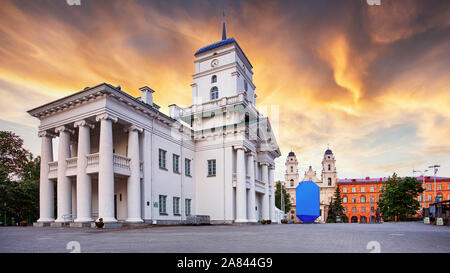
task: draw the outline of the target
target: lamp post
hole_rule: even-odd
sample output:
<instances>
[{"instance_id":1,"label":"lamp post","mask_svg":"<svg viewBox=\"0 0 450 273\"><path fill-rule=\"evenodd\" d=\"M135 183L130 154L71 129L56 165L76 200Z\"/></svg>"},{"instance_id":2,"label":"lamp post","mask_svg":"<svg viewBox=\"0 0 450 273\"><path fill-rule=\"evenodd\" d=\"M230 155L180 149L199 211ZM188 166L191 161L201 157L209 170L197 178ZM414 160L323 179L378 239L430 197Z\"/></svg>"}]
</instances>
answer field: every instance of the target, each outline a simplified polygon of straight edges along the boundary
<instances>
[{"instance_id":1,"label":"lamp post","mask_svg":"<svg viewBox=\"0 0 450 273\"><path fill-rule=\"evenodd\" d=\"M413 170L413 173L416 173L417 172L421 174L423 179L423 185L424 189L423 194L423 207L422 212L424 215L425 203L425 193L426 189L425 180L424 173L428 171L427 169L423 171L415 170Z\"/></svg>"},{"instance_id":2,"label":"lamp post","mask_svg":"<svg viewBox=\"0 0 450 273\"><path fill-rule=\"evenodd\" d=\"M438 168L441 166L439 165L435 165L427 167L434 170L434 201L437 202L436 186L436 175L438 171Z\"/></svg>"}]
</instances>

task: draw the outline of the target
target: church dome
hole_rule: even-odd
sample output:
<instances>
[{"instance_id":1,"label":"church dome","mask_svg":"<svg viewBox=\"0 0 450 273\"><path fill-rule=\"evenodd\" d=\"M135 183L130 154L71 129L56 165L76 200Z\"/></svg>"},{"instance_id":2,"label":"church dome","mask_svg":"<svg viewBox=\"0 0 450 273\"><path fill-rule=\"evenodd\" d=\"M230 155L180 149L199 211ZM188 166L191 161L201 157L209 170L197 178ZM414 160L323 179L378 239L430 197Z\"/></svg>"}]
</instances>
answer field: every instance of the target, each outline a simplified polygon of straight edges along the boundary
<instances>
[{"instance_id":1,"label":"church dome","mask_svg":"<svg viewBox=\"0 0 450 273\"><path fill-rule=\"evenodd\" d=\"M332 151L329 149L328 148L325 152L325 154L332 154Z\"/></svg>"},{"instance_id":2,"label":"church dome","mask_svg":"<svg viewBox=\"0 0 450 273\"><path fill-rule=\"evenodd\" d=\"M295 154L292 150L291 152L289 152L288 156L295 156Z\"/></svg>"}]
</instances>

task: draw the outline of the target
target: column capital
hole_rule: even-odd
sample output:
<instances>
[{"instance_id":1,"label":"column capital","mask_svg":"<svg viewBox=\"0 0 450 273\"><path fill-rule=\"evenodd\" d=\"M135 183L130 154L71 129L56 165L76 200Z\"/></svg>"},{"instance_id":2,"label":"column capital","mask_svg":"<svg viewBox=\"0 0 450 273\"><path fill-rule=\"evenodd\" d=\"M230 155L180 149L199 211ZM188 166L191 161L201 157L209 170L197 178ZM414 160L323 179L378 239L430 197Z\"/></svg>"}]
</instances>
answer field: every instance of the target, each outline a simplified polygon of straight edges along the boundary
<instances>
[{"instance_id":1,"label":"column capital","mask_svg":"<svg viewBox=\"0 0 450 273\"><path fill-rule=\"evenodd\" d=\"M246 151L247 156L251 156L255 157L255 156L254 152L249 149Z\"/></svg>"},{"instance_id":2,"label":"column capital","mask_svg":"<svg viewBox=\"0 0 450 273\"><path fill-rule=\"evenodd\" d=\"M133 125L129 126L130 127L124 129L125 132L134 131L139 131L137 132L141 133L143 132L143 128L140 127L135 125Z\"/></svg>"},{"instance_id":3,"label":"column capital","mask_svg":"<svg viewBox=\"0 0 450 273\"><path fill-rule=\"evenodd\" d=\"M87 126L91 128L92 129L96 128L95 127L95 125L87 122L87 121L83 119L83 120L76 121L74 124L74 127L83 127Z\"/></svg>"},{"instance_id":4,"label":"column capital","mask_svg":"<svg viewBox=\"0 0 450 273\"><path fill-rule=\"evenodd\" d=\"M56 136L56 135L45 130L41 131L38 132L38 137L48 137L55 138Z\"/></svg>"},{"instance_id":5,"label":"column capital","mask_svg":"<svg viewBox=\"0 0 450 273\"><path fill-rule=\"evenodd\" d=\"M103 113L96 116L96 121L105 120L110 120L115 123L118 121L118 118L115 116L108 113Z\"/></svg>"},{"instance_id":6,"label":"column capital","mask_svg":"<svg viewBox=\"0 0 450 273\"><path fill-rule=\"evenodd\" d=\"M246 150L244 146L242 145L235 145L232 147L236 150L241 150L241 149L245 151Z\"/></svg>"},{"instance_id":7,"label":"column capital","mask_svg":"<svg viewBox=\"0 0 450 273\"><path fill-rule=\"evenodd\" d=\"M258 163L262 166L270 166L270 164L269 163L265 161L262 161Z\"/></svg>"},{"instance_id":8,"label":"column capital","mask_svg":"<svg viewBox=\"0 0 450 273\"><path fill-rule=\"evenodd\" d=\"M55 130L56 133L65 132L69 132L70 134L74 134L74 130L64 125L58 127L56 127Z\"/></svg>"}]
</instances>

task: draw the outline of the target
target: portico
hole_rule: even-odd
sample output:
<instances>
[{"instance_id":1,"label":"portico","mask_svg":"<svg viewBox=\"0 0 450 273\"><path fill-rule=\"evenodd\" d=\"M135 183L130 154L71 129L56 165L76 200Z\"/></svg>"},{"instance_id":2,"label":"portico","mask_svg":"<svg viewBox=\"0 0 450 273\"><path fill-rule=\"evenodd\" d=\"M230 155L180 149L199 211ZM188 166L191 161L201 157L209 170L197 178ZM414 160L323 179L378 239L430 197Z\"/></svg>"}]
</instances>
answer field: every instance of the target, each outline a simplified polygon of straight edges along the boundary
<instances>
[{"instance_id":1,"label":"portico","mask_svg":"<svg viewBox=\"0 0 450 273\"><path fill-rule=\"evenodd\" d=\"M41 188L41 196L40 201L41 217L37 222L54 222L53 194L53 183L57 184L57 213L55 222L66 222L72 220L76 222L91 222L97 218L102 218L106 222L116 222L114 195L114 188L115 178L125 178L127 182L127 222L142 222L141 209L140 205L141 193L142 163L140 159L140 143L139 138L143 131L141 127L124 122L116 126L118 118L111 114L103 113L98 115L60 126L40 132L42 143ZM115 130L121 130L123 134L128 134L127 145L124 152L122 140L113 141L113 125ZM58 150L58 161L53 161L52 141L57 135L59 139ZM98 180L96 192L99 194L93 199L92 192L92 179ZM76 144L76 149L71 151L70 146ZM72 193L72 182L76 190L75 194ZM97 203L93 212L93 202ZM115 150L126 154L114 153ZM74 195L76 200L71 200ZM97 126L100 130L94 130ZM73 202L76 206L72 207Z\"/></svg>"}]
</instances>

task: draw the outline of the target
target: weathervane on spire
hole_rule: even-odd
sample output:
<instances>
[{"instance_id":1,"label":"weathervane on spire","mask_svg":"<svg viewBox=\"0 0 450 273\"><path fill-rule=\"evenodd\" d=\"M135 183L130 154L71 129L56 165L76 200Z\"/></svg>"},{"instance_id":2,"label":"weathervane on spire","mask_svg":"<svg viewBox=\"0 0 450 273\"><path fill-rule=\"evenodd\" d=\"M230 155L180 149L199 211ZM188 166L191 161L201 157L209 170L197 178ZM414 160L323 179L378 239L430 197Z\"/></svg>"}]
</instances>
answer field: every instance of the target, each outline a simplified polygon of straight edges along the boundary
<instances>
[{"instance_id":1,"label":"weathervane on spire","mask_svg":"<svg viewBox=\"0 0 450 273\"><path fill-rule=\"evenodd\" d=\"M226 29L225 20L226 12L224 8L222 15L223 25L222 40L226 40L227 39L226 36Z\"/></svg>"}]
</instances>

